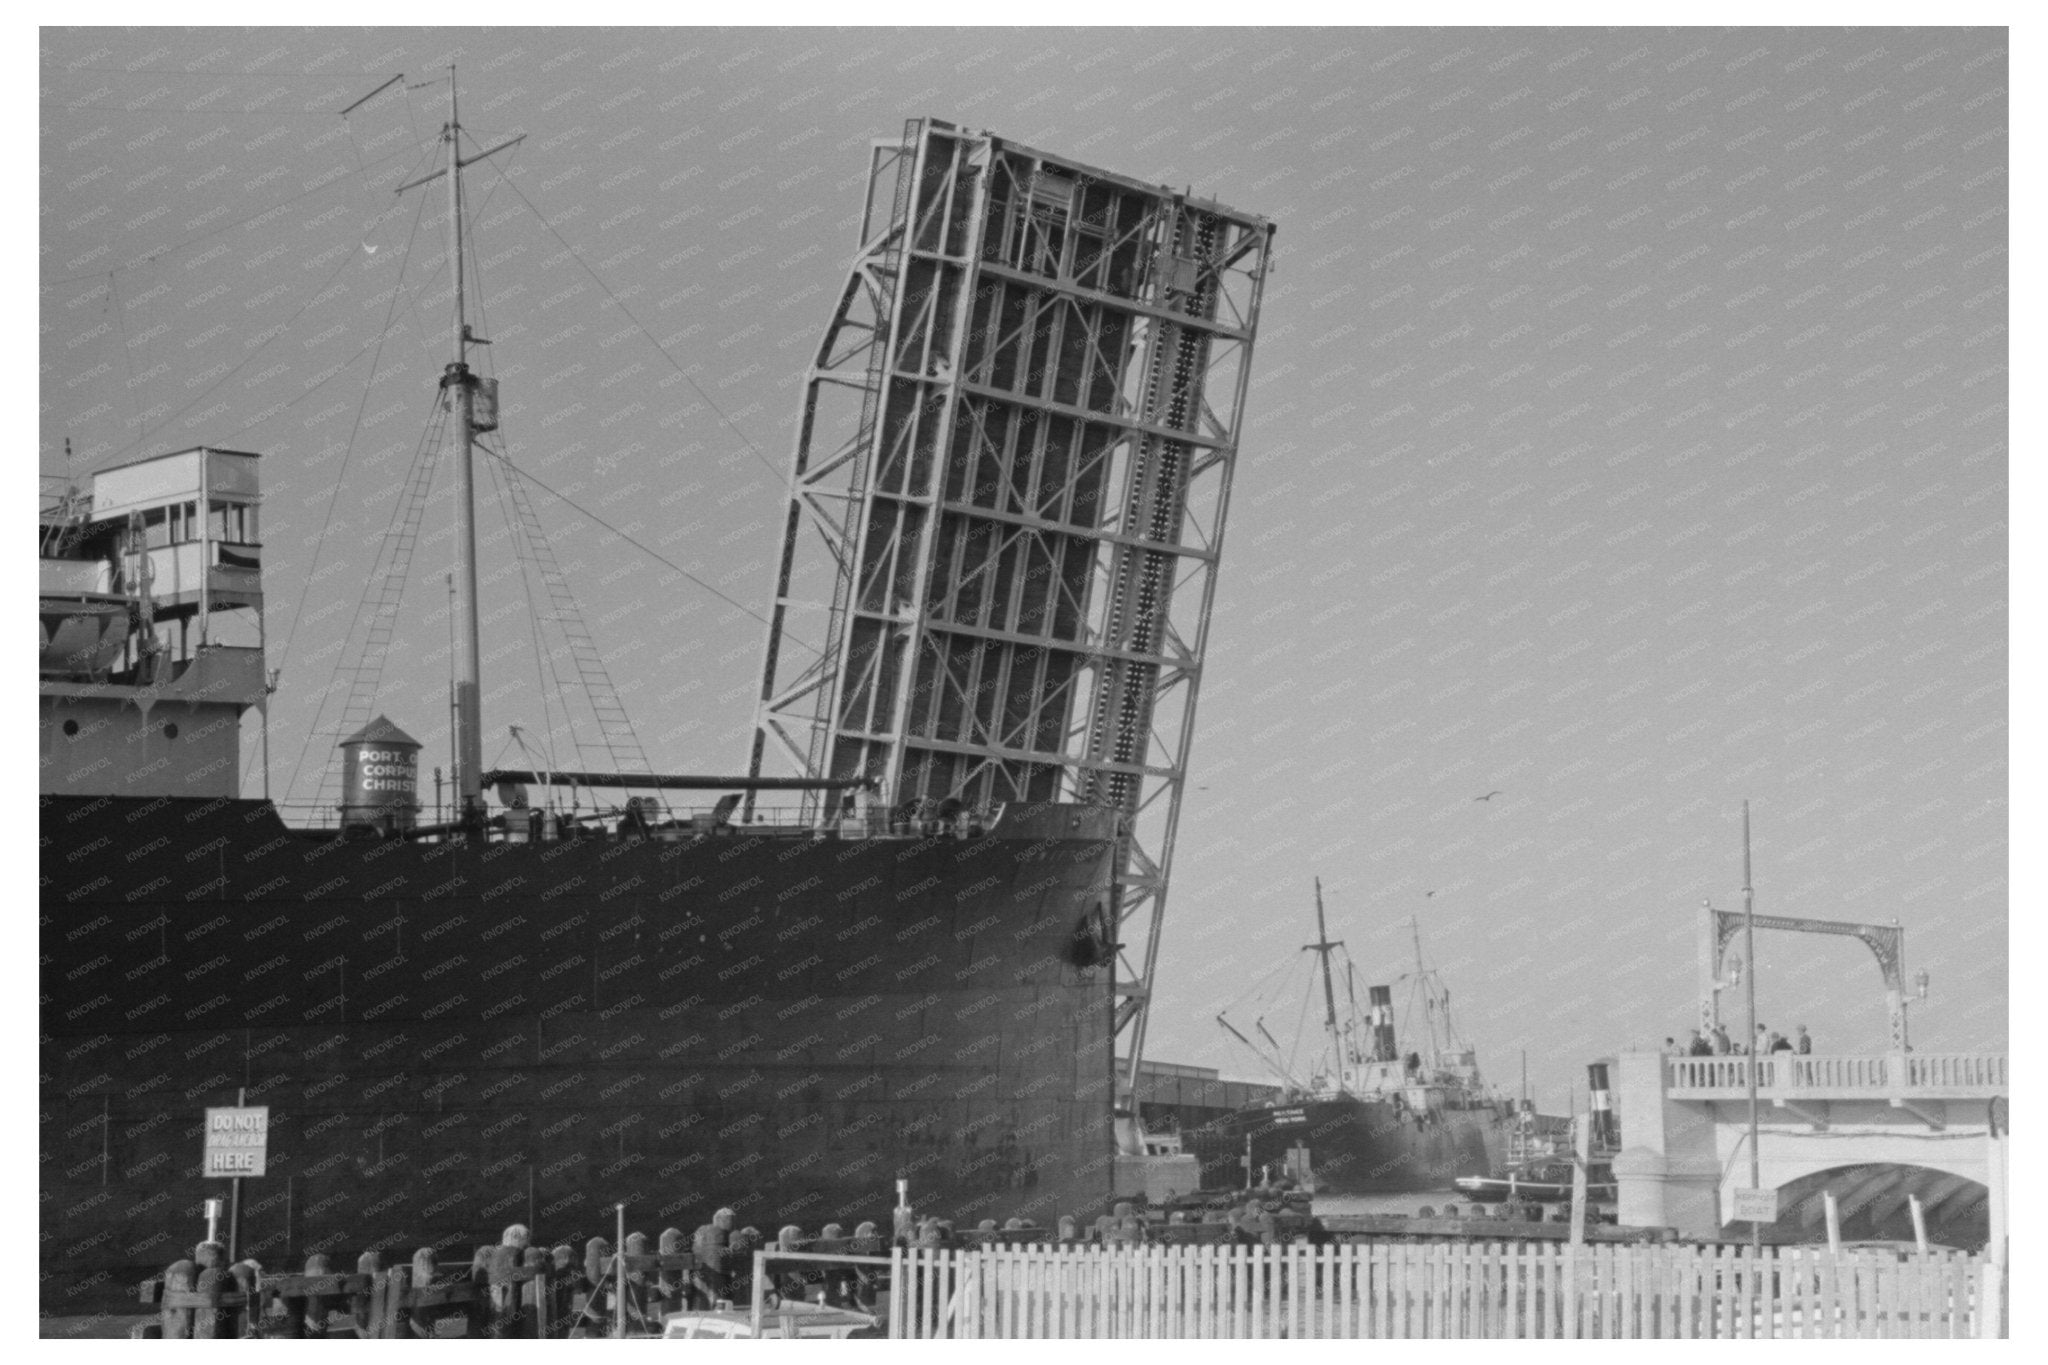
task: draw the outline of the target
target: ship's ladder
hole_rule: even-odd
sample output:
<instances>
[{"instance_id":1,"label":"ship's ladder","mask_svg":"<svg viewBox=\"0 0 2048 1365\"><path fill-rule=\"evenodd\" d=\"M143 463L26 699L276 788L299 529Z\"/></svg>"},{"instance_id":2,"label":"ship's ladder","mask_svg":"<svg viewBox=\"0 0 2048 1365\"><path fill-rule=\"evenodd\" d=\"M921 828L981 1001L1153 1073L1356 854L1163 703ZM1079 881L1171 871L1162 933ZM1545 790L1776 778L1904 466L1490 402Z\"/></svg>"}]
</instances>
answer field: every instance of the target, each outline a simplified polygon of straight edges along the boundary
<instances>
[{"instance_id":1,"label":"ship's ladder","mask_svg":"<svg viewBox=\"0 0 2048 1365\"><path fill-rule=\"evenodd\" d=\"M562 642L547 652L550 672L565 652L573 666L598 731L596 740L587 746L573 723L567 726L581 766L625 775L653 773L649 759L591 635L577 599L526 492L522 478L506 456L479 440L476 446L490 457L486 462L504 498L519 552L533 564L546 594L546 610L536 613L536 632L543 621L558 630ZM500 462L507 466L502 477L494 466Z\"/></svg>"},{"instance_id":2,"label":"ship's ladder","mask_svg":"<svg viewBox=\"0 0 2048 1365\"><path fill-rule=\"evenodd\" d=\"M339 719L331 730L321 726L317 712L311 736L316 739L331 735L337 741L367 725L372 717L431 488L444 418L437 404L437 414L416 451L392 521L381 542L367 589L350 630L329 691L342 689L343 701ZM331 757L321 764L322 777L316 800L321 812L338 809L340 803L342 774L336 746L329 745ZM360 645L356 646L358 625L363 628Z\"/></svg>"}]
</instances>

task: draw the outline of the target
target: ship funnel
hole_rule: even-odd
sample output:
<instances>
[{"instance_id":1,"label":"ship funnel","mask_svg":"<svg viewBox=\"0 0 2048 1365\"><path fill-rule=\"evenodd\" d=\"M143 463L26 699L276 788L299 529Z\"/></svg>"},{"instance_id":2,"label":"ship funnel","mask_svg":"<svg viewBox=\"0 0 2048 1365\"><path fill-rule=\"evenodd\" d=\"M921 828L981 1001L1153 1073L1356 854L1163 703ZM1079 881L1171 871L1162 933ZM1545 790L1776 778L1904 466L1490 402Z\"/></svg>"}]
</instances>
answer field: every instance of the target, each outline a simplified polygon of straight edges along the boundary
<instances>
[{"instance_id":1,"label":"ship funnel","mask_svg":"<svg viewBox=\"0 0 2048 1365\"><path fill-rule=\"evenodd\" d=\"M1618 1146L1618 1132L1615 1115L1612 1105L1609 1081L1609 1066L1605 1063L1588 1064L1589 1109L1591 1113L1593 1141L1600 1147L1610 1150Z\"/></svg>"},{"instance_id":2,"label":"ship funnel","mask_svg":"<svg viewBox=\"0 0 2048 1365\"><path fill-rule=\"evenodd\" d=\"M1372 1032L1374 1061L1389 1062L1396 1060L1398 1056L1394 1029L1391 987L1386 985L1369 986L1369 1020Z\"/></svg>"},{"instance_id":3,"label":"ship funnel","mask_svg":"<svg viewBox=\"0 0 2048 1365\"><path fill-rule=\"evenodd\" d=\"M339 743L343 764L343 788L341 819L343 827L368 826L384 833L413 828L419 808L417 797L418 755L421 745L382 715Z\"/></svg>"}]
</instances>

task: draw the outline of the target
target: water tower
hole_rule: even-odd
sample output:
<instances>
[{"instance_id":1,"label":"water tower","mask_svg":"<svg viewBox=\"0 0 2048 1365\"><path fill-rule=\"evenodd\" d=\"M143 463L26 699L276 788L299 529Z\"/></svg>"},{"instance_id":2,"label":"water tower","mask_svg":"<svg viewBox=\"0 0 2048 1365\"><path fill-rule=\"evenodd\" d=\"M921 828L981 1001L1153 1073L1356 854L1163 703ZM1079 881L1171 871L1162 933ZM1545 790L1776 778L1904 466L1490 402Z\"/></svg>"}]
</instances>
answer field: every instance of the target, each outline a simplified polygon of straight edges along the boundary
<instances>
[{"instance_id":1,"label":"water tower","mask_svg":"<svg viewBox=\"0 0 2048 1365\"><path fill-rule=\"evenodd\" d=\"M342 827L365 825L384 832L412 829L418 814L417 784L419 743L382 715L339 743L343 764Z\"/></svg>"}]
</instances>

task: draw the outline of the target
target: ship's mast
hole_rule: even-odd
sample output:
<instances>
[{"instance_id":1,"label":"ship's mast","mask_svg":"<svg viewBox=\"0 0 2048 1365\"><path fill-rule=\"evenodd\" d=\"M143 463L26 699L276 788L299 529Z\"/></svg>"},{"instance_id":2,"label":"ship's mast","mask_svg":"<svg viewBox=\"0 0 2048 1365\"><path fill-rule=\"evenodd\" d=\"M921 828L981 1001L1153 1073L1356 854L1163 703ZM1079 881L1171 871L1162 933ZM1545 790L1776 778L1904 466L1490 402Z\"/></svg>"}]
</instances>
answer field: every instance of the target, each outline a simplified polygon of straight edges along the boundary
<instances>
[{"instance_id":1,"label":"ship's mast","mask_svg":"<svg viewBox=\"0 0 2048 1365\"><path fill-rule=\"evenodd\" d=\"M441 385L450 395L456 445L456 526L454 702L454 791L458 824L473 825L482 815L481 771L480 659L473 463L474 380L466 361L470 333L466 320L456 72L452 62L449 68L449 117L446 131L449 204L448 231L454 302L451 360Z\"/></svg>"},{"instance_id":2,"label":"ship's mast","mask_svg":"<svg viewBox=\"0 0 2048 1365\"><path fill-rule=\"evenodd\" d=\"M1319 938L1316 943L1304 946L1304 951L1314 951L1319 955L1327 1008L1327 1026L1336 1058L1338 1088L1343 1087L1343 1046L1334 999L1334 990L1330 967L1330 954L1333 949L1343 945L1341 941L1333 942L1328 940L1324 909L1319 877L1315 881L1315 895Z\"/></svg>"},{"instance_id":3,"label":"ship's mast","mask_svg":"<svg viewBox=\"0 0 2048 1365\"><path fill-rule=\"evenodd\" d=\"M1437 1029L1437 1003L1436 994L1424 964L1419 931L1419 920L1411 915L1411 932L1415 956L1415 978L1422 995L1425 1014L1425 1026L1432 1066L1439 1061L1440 1048Z\"/></svg>"}]
</instances>

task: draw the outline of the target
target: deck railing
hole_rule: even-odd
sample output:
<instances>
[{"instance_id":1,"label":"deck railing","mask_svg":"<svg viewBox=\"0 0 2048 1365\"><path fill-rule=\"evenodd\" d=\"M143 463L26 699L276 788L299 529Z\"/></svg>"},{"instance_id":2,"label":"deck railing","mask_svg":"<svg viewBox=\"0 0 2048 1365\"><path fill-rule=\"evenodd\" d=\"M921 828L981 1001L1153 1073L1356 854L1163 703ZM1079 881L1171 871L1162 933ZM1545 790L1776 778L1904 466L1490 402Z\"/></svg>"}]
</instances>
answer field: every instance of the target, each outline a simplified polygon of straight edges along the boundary
<instances>
[{"instance_id":1,"label":"deck railing","mask_svg":"<svg viewBox=\"0 0 2048 1365\"><path fill-rule=\"evenodd\" d=\"M1727 1098L1746 1093L1749 1066L1756 1065L1758 1092L1770 1096L1821 1098L1891 1097L1986 1098L2008 1094L2006 1054L1795 1054L1782 1052L1754 1059L1745 1056L1681 1057L1670 1059L1668 1091L1673 1098Z\"/></svg>"}]
</instances>

